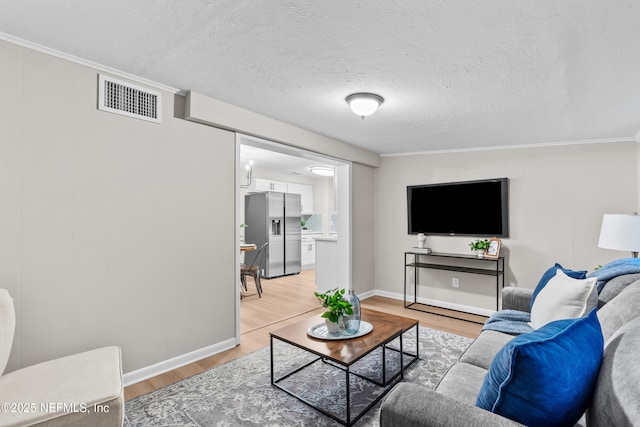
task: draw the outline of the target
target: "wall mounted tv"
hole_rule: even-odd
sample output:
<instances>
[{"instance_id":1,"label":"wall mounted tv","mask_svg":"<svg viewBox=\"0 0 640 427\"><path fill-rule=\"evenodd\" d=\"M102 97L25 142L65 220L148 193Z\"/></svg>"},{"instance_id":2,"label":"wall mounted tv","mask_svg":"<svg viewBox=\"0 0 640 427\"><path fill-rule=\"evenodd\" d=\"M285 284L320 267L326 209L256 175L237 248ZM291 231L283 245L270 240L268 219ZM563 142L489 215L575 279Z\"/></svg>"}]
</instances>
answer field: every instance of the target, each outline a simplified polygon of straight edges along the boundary
<instances>
[{"instance_id":1,"label":"wall mounted tv","mask_svg":"<svg viewBox=\"0 0 640 427\"><path fill-rule=\"evenodd\" d=\"M423 233L433 235L468 236L477 237L509 237L509 227L508 178L496 178L483 180L407 186L408 220L408 230L409 234Z\"/></svg>"}]
</instances>

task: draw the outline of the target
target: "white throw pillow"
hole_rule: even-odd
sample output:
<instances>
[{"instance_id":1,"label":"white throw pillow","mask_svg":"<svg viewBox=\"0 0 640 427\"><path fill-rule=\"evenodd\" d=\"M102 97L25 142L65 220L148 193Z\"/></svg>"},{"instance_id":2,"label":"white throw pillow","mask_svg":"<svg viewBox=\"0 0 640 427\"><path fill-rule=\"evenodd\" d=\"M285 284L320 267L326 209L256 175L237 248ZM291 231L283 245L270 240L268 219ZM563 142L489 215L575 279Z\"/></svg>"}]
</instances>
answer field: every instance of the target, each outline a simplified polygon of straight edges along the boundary
<instances>
[{"instance_id":1,"label":"white throw pillow","mask_svg":"<svg viewBox=\"0 0 640 427\"><path fill-rule=\"evenodd\" d=\"M556 274L540 292L534 301L531 311L531 321L529 325L536 330L549 323L557 320L586 317L598 304L598 297L596 289L596 278L581 279L575 279L568 276L559 269Z\"/></svg>"}]
</instances>

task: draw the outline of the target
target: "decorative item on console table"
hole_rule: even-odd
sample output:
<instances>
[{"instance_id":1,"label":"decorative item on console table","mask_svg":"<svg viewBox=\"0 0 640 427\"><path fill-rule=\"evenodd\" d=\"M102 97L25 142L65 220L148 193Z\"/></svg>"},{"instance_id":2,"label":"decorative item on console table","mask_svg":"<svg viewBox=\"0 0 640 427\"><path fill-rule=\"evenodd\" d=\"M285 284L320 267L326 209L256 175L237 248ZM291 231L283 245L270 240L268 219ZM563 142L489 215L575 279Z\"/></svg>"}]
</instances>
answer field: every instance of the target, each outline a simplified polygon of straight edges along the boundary
<instances>
[{"instance_id":1,"label":"decorative item on console table","mask_svg":"<svg viewBox=\"0 0 640 427\"><path fill-rule=\"evenodd\" d=\"M417 236L418 246L416 247L422 249L426 248L426 237L424 233L419 233Z\"/></svg>"},{"instance_id":2,"label":"decorative item on console table","mask_svg":"<svg viewBox=\"0 0 640 427\"><path fill-rule=\"evenodd\" d=\"M476 252L476 256L480 258L484 257L486 250L490 248L490 243L488 239L478 239L474 242L469 243L471 250Z\"/></svg>"},{"instance_id":3,"label":"decorative item on console table","mask_svg":"<svg viewBox=\"0 0 640 427\"><path fill-rule=\"evenodd\" d=\"M323 293L314 292L314 294L318 299L323 307L327 309L321 316L325 321L326 326L329 333L334 334L339 332L340 328L344 328L343 315L354 315L352 304L344 298L345 290L336 288Z\"/></svg>"},{"instance_id":4,"label":"decorative item on console table","mask_svg":"<svg viewBox=\"0 0 640 427\"><path fill-rule=\"evenodd\" d=\"M494 237L490 239L489 240L489 246L486 250L485 256L489 257L490 258L498 258L501 247L501 240L495 237Z\"/></svg>"}]
</instances>

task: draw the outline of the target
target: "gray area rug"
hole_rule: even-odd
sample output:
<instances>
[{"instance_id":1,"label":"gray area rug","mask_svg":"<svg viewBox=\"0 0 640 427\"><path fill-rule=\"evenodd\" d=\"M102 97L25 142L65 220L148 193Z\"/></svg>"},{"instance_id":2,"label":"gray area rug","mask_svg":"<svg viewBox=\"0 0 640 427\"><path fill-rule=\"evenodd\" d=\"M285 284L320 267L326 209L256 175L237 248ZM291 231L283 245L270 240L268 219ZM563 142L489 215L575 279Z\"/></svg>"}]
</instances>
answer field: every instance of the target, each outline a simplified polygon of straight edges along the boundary
<instances>
[{"instance_id":1,"label":"gray area rug","mask_svg":"<svg viewBox=\"0 0 640 427\"><path fill-rule=\"evenodd\" d=\"M270 349L267 347L179 382L126 402L125 415L125 427L155 426L336 426L340 424L271 385L270 368ZM419 349L420 359L406 370L404 380L433 388L448 369L470 343L471 339L427 328L419 327ZM286 386L327 408L329 412L344 418L345 410L345 375L343 371L322 362L317 362L283 382ZM273 350L276 367L276 378L312 360L315 356L277 340ZM383 389L353 376L350 382L352 401L352 412L358 412L378 395ZM378 350L355 364L353 368L356 372L370 376L379 376L381 371L381 354ZM357 422L354 426L378 426L380 402ZM415 328L404 335L403 344L405 351L415 352ZM387 351L387 372L398 368L396 353Z\"/></svg>"}]
</instances>

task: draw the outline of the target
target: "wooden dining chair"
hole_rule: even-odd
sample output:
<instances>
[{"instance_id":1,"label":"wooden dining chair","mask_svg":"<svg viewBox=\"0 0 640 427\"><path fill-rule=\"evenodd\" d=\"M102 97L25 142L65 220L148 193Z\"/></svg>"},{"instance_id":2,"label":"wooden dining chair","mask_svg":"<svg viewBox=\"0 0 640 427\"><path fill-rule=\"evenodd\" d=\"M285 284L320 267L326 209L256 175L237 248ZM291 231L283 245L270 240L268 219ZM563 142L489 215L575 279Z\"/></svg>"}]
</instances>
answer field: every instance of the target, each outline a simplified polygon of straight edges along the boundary
<instances>
[{"instance_id":1,"label":"wooden dining chair","mask_svg":"<svg viewBox=\"0 0 640 427\"><path fill-rule=\"evenodd\" d=\"M261 270L262 264L266 253L266 249L269 242L265 242L257 251L253 260L251 264L249 265L242 264L240 273L241 275L241 283L244 290L247 291L247 276L252 276L260 299L261 297L262 289L260 280Z\"/></svg>"}]
</instances>

